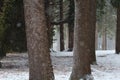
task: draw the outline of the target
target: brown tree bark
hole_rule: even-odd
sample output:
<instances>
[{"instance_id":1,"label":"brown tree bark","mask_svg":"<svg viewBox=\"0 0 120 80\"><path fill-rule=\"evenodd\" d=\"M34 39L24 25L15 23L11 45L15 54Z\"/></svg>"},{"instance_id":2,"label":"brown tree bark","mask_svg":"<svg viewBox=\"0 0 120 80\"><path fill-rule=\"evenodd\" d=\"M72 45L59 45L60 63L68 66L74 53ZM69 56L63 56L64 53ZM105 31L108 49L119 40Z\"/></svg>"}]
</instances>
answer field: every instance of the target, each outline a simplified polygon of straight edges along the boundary
<instances>
[{"instance_id":1,"label":"brown tree bark","mask_svg":"<svg viewBox=\"0 0 120 80\"><path fill-rule=\"evenodd\" d=\"M117 11L117 22L116 35L116 54L119 54L120 52L120 8L118 8Z\"/></svg>"},{"instance_id":2,"label":"brown tree bark","mask_svg":"<svg viewBox=\"0 0 120 80\"><path fill-rule=\"evenodd\" d=\"M90 3L90 19L89 19L91 24L89 25L92 26L88 28L90 31L89 35L90 33L90 41L91 39L90 46L90 56L91 58L90 63L92 64L96 64L96 60L95 47L95 38L96 24L96 0L91 0Z\"/></svg>"},{"instance_id":3,"label":"brown tree bark","mask_svg":"<svg viewBox=\"0 0 120 80\"><path fill-rule=\"evenodd\" d=\"M45 14L45 9L44 0L24 0L25 16L26 25L27 41L27 45L29 57L29 70L30 70L29 75L29 77L30 75L29 80L54 80L53 69L51 63L49 48L48 42L47 27L46 19Z\"/></svg>"},{"instance_id":4,"label":"brown tree bark","mask_svg":"<svg viewBox=\"0 0 120 80\"><path fill-rule=\"evenodd\" d=\"M64 31L64 27L63 23L60 23L60 51L63 51L64 49L64 32L63 29ZM59 0L60 8L60 21L64 20L63 19L63 0Z\"/></svg>"},{"instance_id":5,"label":"brown tree bark","mask_svg":"<svg viewBox=\"0 0 120 80\"><path fill-rule=\"evenodd\" d=\"M74 37L74 51L73 60L74 62L71 77L70 75L70 80L93 80L91 76L91 71L90 64L89 59L90 61L90 48L89 46L91 41L89 37L89 30L88 30L90 26L90 19L89 21L90 17L89 19L90 15L90 1L92 0L75 0L75 22Z\"/></svg>"}]
</instances>

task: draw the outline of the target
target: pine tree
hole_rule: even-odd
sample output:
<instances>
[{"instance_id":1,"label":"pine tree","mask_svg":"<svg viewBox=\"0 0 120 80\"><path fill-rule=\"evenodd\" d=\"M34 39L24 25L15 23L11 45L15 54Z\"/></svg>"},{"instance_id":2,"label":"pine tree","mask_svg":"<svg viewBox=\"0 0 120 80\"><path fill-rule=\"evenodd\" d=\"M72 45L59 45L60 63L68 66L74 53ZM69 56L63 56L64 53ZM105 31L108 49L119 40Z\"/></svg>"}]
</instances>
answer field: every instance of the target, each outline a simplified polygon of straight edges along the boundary
<instances>
[{"instance_id":1,"label":"pine tree","mask_svg":"<svg viewBox=\"0 0 120 80\"><path fill-rule=\"evenodd\" d=\"M29 62L30 76L29 80L54 80L54 78L52 66L50 56L48 40L47 30L47 26L45 13L45 9L44 0L24 0L25 16L26 25L27 41L27 45L29 57Z\"/></svg>"},{"instance_id":2,"label":"pine tree","mask_svg":"<svg viewBox=\"0 0 120 80\"><path fill-rule=\"evenodd\" d=\"M0 25L2 33L1 31L0 35L3 37L0 38L0 42L3 44L2 49L4 46L4 50L2 51L8 52L12 51L13 52L20 52L27 51L26 44L26 37L25 30L24 17L23 2L23 0L4 0L2 10L2 12L0 16ZM3 27L3 31L2 29Z\"/></svg>"},{"instance_id":3,"label":"pine tree","mask_svg":"<svg viewBox=\"0 0 120 80\"><path fill-rule=\"evenodd\" d=\"M117 21L116 34L116 46L115 51L116 49L116 54L119 54L120 52L120 44L119 46L120 42L120 0L111 0L111 4L117 9Z\"/></svg>"},{"instance_id":4,"label":"pine tree","mask_svg":"<svg viewBox=\"0 0 120 80\"><path fill-rule=\"evenodd\" d=\"M74 31L74 6L75 8L74 4L74 0L69 0L69 6L68 17L69 21L68 22L69 36L68 48L69 50L67 51L72 51L73 50L73 46L74 42L73 43Z\"/></svg>"},{"instance_id":5,"label":"pine tree","mask_svg":"<svg viewBox=\"0 0 120 80\"><path fill-rule=\"evenodd\" d=\"M95 47L95 38L96 24L96 0L91 0L90 3L90 17L92 18L89 19L91 24L90 23L90 27L87 29L90 30L90 34L89 32L90 36L90 41L91 39L90 46L90 59L91 57L90 63L92 64L96 64L96 60Z\"/></svg>"},{"instance_id":6,"label":"pine tree","mask_svg":"<svg viewBox=\"0 0 120 80\"><path fill-rule=\"evenodd\" d=\"M73 54L74 52L73 60L74 62L72 72L70 79L71 80L93 80L93 78L91 76L91 69L89 59L90 61L90 44L91 40L89 36L90 33L88 29L89 29L90 25L89 27L90 23L90 1L92 0L75 0L75 27L74 31L75 29L74 34L74 50Z\"/></svg>"},{"instance_id":7,"label":"pine tree","mask_svg":"<svg viewBox=\"0 0 120 80\"><path fill-rule=\"evenodd\" d=\"M60 23L60 51L63 51L64 49L64 30L63 32L64 28L64 24L62 23ZM60 13L60 21L64 20L63 19L63 0L59 0Z\"/></svg>"}]
</instances>

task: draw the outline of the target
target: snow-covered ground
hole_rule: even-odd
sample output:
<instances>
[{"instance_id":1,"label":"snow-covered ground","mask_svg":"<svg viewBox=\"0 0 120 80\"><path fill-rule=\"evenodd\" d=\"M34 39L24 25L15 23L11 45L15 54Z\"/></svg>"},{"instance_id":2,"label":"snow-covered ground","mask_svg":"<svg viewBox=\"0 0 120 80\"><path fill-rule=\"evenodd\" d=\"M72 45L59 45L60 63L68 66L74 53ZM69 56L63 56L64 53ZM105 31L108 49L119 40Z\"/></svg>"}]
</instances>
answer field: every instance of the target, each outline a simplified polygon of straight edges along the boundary
<instances>
[{"instance_id":1,"label":"snow-covered ground","mask_svg":"<svg viewBox=\"0 0 120 80\"><path fill-rule=\"evenodd\" d=\"M96 51L97 59L97 64L99 65L91 65L92 71L92 75L93 75L95 80L120 80L120 55L114 54L115 52L114 50L110 50L108 51ZM2 67L4 68L0 69L0 80L28 80L29 76L28 64L26 63L28 63L27 59L27 55L25 54L20 54L18 57L17 54L14 54L15 58L14 59L10 59L11 56L10 55L6 58L5 58L1 61L5 64L3 65L8 67ZM72 64L72 54L73 56L72 52L53 52L55 53L51 53L53 62L55 77L56 79L54 80L69 80L70 72L71 74ZM10 64L9 66L4 63L8 63L7 64L11 61L13 61L12 65ZM20 57L22 57L23 60L22 61L16 60ZM19 65L16 67L14 67L14 65ZM21 65L23 65L23 67L18 67ZM17 64L19 63L20 65Z\"/></svg>"}]
</instances>

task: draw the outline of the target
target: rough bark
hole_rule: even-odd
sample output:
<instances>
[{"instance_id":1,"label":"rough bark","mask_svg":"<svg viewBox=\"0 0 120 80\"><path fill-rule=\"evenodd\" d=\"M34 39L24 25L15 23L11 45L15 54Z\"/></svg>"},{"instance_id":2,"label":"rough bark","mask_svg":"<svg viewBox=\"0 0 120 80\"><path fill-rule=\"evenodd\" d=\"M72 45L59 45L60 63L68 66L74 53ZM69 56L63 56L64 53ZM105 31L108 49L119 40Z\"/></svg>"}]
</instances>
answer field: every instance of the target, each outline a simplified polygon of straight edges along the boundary
<instances>
[{"instance_id":1,"label":"rough bark","mask_svg":"<svg viewBox=\"0 0 120 80\"><path fill-rule=\"evenodd\" d=\"M116 54L119 54L120 52L120 8L118 8L117 11L117 22L116 35Z\"/></svg>"},{"instance_id":2,"label":"rough bark","mask_svg":"<svg viewBox=\"0 0 120 80\"><path fill-rule=\"evenodd\" d=\"M89 31L88 29L90 26L89 27L90 23L89 17L90 15L90 1L92 0L75 0L75 21L74 36L74 48L73 63L74 61L71 77L70 75L70 80L93 80L91 76L90 61L89 63L90 57L90 50L89 45L91 44L89 44L91 40L90 41L89 35Z\"/></svg>"},{"instance_id":3,"label":"rough bark","mask_svg":"<svg viewBox=\"0 0 120 80\"><path fill-rule=\"evenodd\" d=\"M64 49L64 30L63 32L64 27L63 23L60 23L60 51L63 51ZM60 7L60 21L63 20L63 0L61 0L59 1Z\"/></svg>"},{"instance_id":4,"label":"rough bark","mask_svg":"<svg viewBox=\"0 0 120 80\"><path fill-rule=\"evenodd\" d=\"M29 80L54 80L53 71L53 69L51 63L49 48L48 41L47 30L47 26L45 16L44 0L24 0L25 16L26 25L27 41L27 45L29 57Z\"/></svg>"},{"instance_id":5,"label":"rough bark","mask_svg":"<svg viewBox=\"0 0 120 80\"><path fill-rule=\"evenodd\" d=\"M89 32L91 42L90 43L90 56L91 58L90 63L92 64L96 64L96 60L95 47L95 38L96 24L96 0L91 0L90 3L90 19L89 19L91 24L89 25L92 27L87 28L90 30L90 34Z\"/></svg>"}]
</instances>

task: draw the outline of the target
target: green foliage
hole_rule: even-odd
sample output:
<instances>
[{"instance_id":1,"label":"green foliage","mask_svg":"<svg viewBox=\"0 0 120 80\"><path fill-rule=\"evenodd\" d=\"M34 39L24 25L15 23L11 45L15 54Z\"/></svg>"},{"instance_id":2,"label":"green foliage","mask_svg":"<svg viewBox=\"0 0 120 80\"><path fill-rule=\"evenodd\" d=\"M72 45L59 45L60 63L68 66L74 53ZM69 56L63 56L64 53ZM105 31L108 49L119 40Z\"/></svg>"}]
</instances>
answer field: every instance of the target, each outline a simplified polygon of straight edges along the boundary
<instances>
[{"instance_id":1,"label":"green foliage","mask_svg":"<svg viewBox=\"0 0 120 80\"><path fill-rule=\"evenodd\" d=\"M2 10L2 14L0 16L0 41L4 46L4 51L6 52L13 51L17 52L26 51L26 39L24 19L23 8L23 4L22 0L4 0L4 4Z\"/></svg>"},{"instance_id":2,"label":"green foliage","mask_svg":"<svg viewBox=\"0 0 120 80\"><path fill-rule=\"evenodd\" d=\"M112 6L110 2L110 0L106 0L106 2L104 3L106 3L103 9L104 13L101 17L99 21L97 22L98 26L97 24L98 27L97 27L99 34L99 36L102 36L104 32L107 34L107 37L112 38L114 35L115 37L116 26L115 28L116 24L116 11Z\"/></svg>"},{"instance_id":3,"label":"green foliage","mask_svg":"<svg viewBox=\"0 0 120 80\"><path fill-rule=\"evenodd\" d=\"M111 0L111 5L112 3L113 7L118 8L120 7L120 0Z\"/></svg>"},{"instance_id":4,"label":"green foliage","mask_svg":"<svg viewBox=\"0 0 120 80\"><path fill-rule=\"evenodd\" d=\"M75 11L74 13L75 9L74 0L69 0L70 2L69 1L69 6L68 15L69 23L72 23L74 26L74 19Z\"/></svg>"},{"instance_id":5,"label":"green foliage","mask_svg":"<svg viewBox=\"0 0 120 80\"><path fill-rule=\"evenodd\" d=\"M104 9L106 5L106 0L97 0L97 13L96 11L97 15L97 21L101 21L101 18L105 13Z\"/></svg>"}]
</instances>

